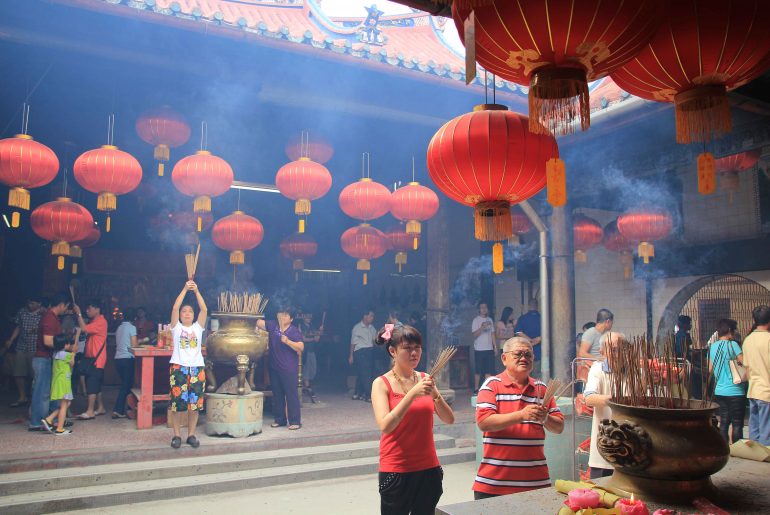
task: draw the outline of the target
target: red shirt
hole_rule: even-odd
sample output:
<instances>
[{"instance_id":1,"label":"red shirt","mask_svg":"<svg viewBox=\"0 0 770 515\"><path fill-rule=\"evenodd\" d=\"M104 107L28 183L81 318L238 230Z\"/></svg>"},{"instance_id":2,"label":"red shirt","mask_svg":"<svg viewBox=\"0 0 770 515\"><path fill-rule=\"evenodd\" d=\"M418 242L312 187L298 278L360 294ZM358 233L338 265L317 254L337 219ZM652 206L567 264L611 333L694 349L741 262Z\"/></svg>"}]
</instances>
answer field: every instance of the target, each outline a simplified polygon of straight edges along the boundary
<instances>
[{"instance_id":1,"label":"red shirt","mask_svg":"<svg viewBox=\"0 0 770 515\"><path fill-rule=\"evenodd\" d=\"M34 356L37 357L48 358L52 358L53 354L53 348L44 345L44 336L50 336L54 337L62 332L60 322L56 314L49 310L47 310L42 316L39 323L39 328L36 349Z\"/></svg>"},{"instance_id":2,"label":"red shirt","mask_svg":"<svg viewBox=\"0 0 770 515\"><path fill-rule=\"evenodd\" d=\"M86 342L85 357L95 358L104 344L106 346L106 342L108 329L108 324L103 315L99 315L86 325L85 330L88 336ZM107 358L107 349L105 348L101 352L95 362L96 368L102 369L105 367Z\"/></svg>"},{"instance_id":3,"label":"red shirt","mask_svg":"<svg viewBox=\"0 0 770 515\"><path fill-rule=\"evenodd\" d=\"M380 450L380 472L395 472L399 473L414 472L439 467L433 436L434 415L434 401L430 395L415 397L403 418L393 432L381 435ZM385 376L380 376L388 388L388 398L390 410L394 409L404 398L404 394L395 392Z\"/></svg>"},{"instance_id":4,"label":"red shirt","mask_svg":"<svg viewBox=\"0 0 770 515\"><path fill-rule=\"evenodd\" d=\"M483 432L483 455L473 487L475 491L497 495L502 495L551 486L544 451L545 430L542 423L534 422L524 422L511 425L500 431ZM546 386L543 382L530 378L528 384L522 389L516 386L505 371L496 376L489 377L480 389L477 397L476 414L477 423L494 414L506 414L518 411L529 405L537 403L537 396L545 394ZM564 418L552 398L547 407L549 414Z\"/></svg>"}]
</instances>

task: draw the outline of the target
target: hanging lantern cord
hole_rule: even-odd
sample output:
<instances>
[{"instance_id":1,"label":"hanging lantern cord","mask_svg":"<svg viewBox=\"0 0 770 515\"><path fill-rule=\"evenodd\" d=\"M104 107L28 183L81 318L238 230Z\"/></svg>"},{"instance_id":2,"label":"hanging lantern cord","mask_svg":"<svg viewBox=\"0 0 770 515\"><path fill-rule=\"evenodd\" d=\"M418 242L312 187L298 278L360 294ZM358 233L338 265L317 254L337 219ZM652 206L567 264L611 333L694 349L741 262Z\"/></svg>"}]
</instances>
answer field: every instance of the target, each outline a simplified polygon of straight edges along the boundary
<instances>
[{"instance_id":1,"label":"hanging lantern cord","mask_svg":"<svg viewBox=\"0 0 770 515\"><path fill-rule=\"evenodd\" d=\"M412 182L415 182L415 158L413 154L412 159Z\"/></svg>"},{"instance_id":2,"label":"hanging lantern cord","mask_svg":"<svg viewBox=\"0 0 770 515\"><path fill-rule=\"evenodd\" d=\"M26 101L23 105L22 122L22 128L21 133L25 135L28 134L28 127L29 119L30 105Z\"/></svg>"},{"instance_id":3,"label":"hanging lantern cord","mask_svg":"<svg viewBox=\"0 0 770 515\"><path fill-rule=\"evenodd\" d=\"M113 145L114 138L114 134L115 116L113 112L108 118L107 141L107 145Z\"/></svg>"},{"instance_id":4,"label":"hanging lantern cord","mask_svg":"<svg viewBox=\"0 0 770 515\"><path fill-rule=\"evenodd\" d=\"M201 150L207 150L207 125L206 121L202 121L201 124L201 140L200 147L201 145Z\"/></svg>"},{"instance_id":5,"label":"hanging lantern cord","mask_svg":"<svg viewBox=\"0 0 770 515\"><path fill-rule=\"evenodd\" d=\"M309 129L304 129L301 134L301 144L300 153L301 157L309 158Z\"/></svg>"}]
</instances>

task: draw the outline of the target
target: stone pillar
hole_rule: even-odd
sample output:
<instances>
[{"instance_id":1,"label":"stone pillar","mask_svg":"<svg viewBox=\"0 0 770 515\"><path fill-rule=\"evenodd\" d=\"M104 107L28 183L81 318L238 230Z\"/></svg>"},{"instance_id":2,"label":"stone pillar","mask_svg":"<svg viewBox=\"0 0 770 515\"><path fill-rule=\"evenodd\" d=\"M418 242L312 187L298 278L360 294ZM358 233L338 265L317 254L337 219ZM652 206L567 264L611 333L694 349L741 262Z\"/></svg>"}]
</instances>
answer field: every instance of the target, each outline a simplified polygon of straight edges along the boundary
<instances>
[{"instance_id":1,"label":"stone pillar","mask_svg":"<svg viewBox=\"0 0 770 515\"><path fill-rule=\"evenodd\" d=\"M427 326L428 366L433 363L441 351L447 344L447 336L442 327L443 321L448 315L450 306L449 293L449 216L448 209L443 203L437 214L427 224ZM450 388L450 368L448 364L436 379L439 390L449 404L453 402L455 394Z\"/></svg>"},{"instance_id":2,"label":"stone pillar","mask_svg":"<svg viewBox=\"0 0 770 515\"><path fill-rule=\"evenodd\" d=\"M550 311L551 317L550 366L550 377L562 379L571 378L570 347L575 345L575 291L572 222L571 212L569 206L554 207L550 219L550 246L552 258L550 279L551 307Z\"/></svg>"}]
</instances>

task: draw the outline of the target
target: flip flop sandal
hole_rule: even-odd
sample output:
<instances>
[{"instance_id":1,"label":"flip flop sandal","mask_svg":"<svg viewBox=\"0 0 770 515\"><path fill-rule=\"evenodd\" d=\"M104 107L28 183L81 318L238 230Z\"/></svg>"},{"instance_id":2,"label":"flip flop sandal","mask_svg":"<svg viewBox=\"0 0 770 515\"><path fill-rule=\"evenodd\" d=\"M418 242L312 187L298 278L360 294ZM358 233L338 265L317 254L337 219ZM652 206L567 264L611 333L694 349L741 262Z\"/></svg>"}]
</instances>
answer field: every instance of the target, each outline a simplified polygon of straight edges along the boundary
<instances>
[{"instance_id":1,"label":"flip flop sandal","mask_svg":"<svg viewBox=\"0 0 770 515\"><path fill-rule=\"evenodd\" d=\"M272 428L282 427L286 425L286 424L275 423L271 423L270 426Z\"/></svg>"},{"instance_id":2,"label":"flip flop sandal","mask_svg":"<svg viewBox=\"0 0 770 515\"><path fill-rule=\"evenodd\" d=\"M288 429L291 430L298 430L302 428L301 424L297 424L299 425L292 425L288 426Z\"/></svg>"},{"instance_id":3,"label":"flip flop sandal","mask_svg":"<svg viewBox=\"0 0 770 515\"><path fill-rule=\"evenodd\" d=\"M79 420L83 421L88 420L94 420L95 418L95 416L90 416L90 417L84 414L81 414L76 417L78 421Z\"/></svg>"}]
</instances>

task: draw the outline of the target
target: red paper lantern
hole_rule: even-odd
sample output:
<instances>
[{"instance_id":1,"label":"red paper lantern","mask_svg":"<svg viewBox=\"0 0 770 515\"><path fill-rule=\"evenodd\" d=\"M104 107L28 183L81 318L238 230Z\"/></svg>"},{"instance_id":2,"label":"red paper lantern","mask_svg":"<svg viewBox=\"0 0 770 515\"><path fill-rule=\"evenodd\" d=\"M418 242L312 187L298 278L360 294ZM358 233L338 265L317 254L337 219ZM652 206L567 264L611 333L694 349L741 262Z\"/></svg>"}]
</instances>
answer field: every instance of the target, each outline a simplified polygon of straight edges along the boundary
<instances>
[{"instance_id":1,"label":"red paper lantern","mask_svg":"<svg viewBox=\"0 0 770 515\"><path fill-rule=\"evenodd\" d=\"M64 270L64 257L70 255L70 243L87 238L94 224L94 220L88 210L82 206L65 197L61 197L54 201L46 203L33 210L30 221L33 230L39 237L53 242L51 254L58 256L57 265L59 270Z\"/></svg>"},{"instance_id":2,"label":"red paper lantern","mask_svg":"<svg viewBox=\"0 0 770 515\"><path fill-rule=\"evenodd\" d=\"M563 134L574 131L572 122L579 119L583 130L590 126L589 94L587 84L606 75L636 55L655 33L661 2L652 0L627 0L610 4L601 0L558 0L528 1L490 0L474 7L465 2L453 2L452 13L457 28L467 47L474 42L466 40L465 21L473 11L476 61L487 70L503 78L529 87L530 131L540 133Z\"/></svg>"},{"instance_id":3,"label":"red paper lantern","mask_svg":"<svg viewBox=\"0 0 770 515\"><path fill-rule=\"evenodd\" d=\"M428 147L427 164L430 177L440 190L455 201L474 207L475 237L482 241L498 241L510 238L513 234L510 204L526 200L541 191L546 184L547 161L558 161L558 149L555 139L551 136L531 133L528 128L529 122L526 116L508 111L504 106L485 105L476 107L474 112L462 115L446 123L433 137Z\"/></svg>"},{"instance_id":4,"label":"red paper lantern","mask_svg":"<svg viewBox=\"0 0 770 515\"><path fill-rule=\"evenodd\" d=\"M59 164L58 158L50 148L34 140L28 134L18 134L12 138L0 139L0 182L10 187L8 206L29 211L30 203L30 195L28 189L48 185L55 177L58 172ZM11 226L15 228L20 225L20 212L13 210Z\"/></svg>"},{"instance_id":5,"label":"red paper lantern","mask_svg":"<svg viewBox=\"0 0 770 515\"><path fill-rule=\"evenodd\" d=\"M238 265L245 263L245 255L244 251L253 249L262 242L264 235L264 228L259 220L240 211L235 211L230 215L223 217L214 224L211 235L212 240L217 247L230 252L229 264Z\"/></svg>"},{"instance_id":6,"label":"red paper lantern","mask_svg":"<svg viewBox=\"0 0 770 515\"><path fill-rule=\"evenodd\" d=\"M604 229L604 237L602 243L607 250L620 254L620 261L623 266L625 279L630 279L633 267L633 251L634 245L619 232L617 228L617 219L606 225Z\"/></svg>"},{"instance_id":7,"label":"red paper lantern","mask_svg":"<svg viewBox=\"0 0 770 515\"><path fill-rule=\"evenodd\" d=\"M285 148L285 152L288 158L292 161L296 161L303 157L307 157L316 163L325 164L331 159L334 154L334 148L326 141L320 138L314 136L312 141L305 141L304 146L301 138L294 137L290 139Z\"/></svg>"},{"instance_id":8,"label":"red paper lantern","mask_svg":"<svg viewBox=\"0 0 770 515\"><path fill-rule=\"evenodd\" d=\"M198 216L197 232L202 232L202 213L211 212L211 198L221 195L228 191L232 185L234 177L233 171L229 164L223 159L213 155L209 151L201 150L192 155L185 157L174 166L172 173L172 180L176 188L183 194L195 197L194 204L194 211Z\"/></svg>"},{"instance_id":9,"label":"red paper lantern","mask_svg":"<svg viewBox=\"0 0 770 515\"><path fill-rule=\"evenodd\" d=\"M133 156L112 145L105 145L100 148L85 152L76 159L73 169L75 179L86 190L98 194L97 203L98 211L107 211L106 232L110 232L110 213L116 209L116 196L131 192L140 184L142 177L141 165Z\"/></svg>"},{"instance_id":10,"label":"red paper lantern","mask_svg":"<svg viewBox=\"0 0 770 515\"><path fill-rule=\"evenodd\" d=\"M381 257L389 249L389 242L385 234L368 224L363 224L349 229L344 232L340 239L341 246L344 252L352 257L357 259L357 270L363 271L363 284L366 285L368 281L367 273L371 268L370 260Z\"/></svg>"},{"instance_id":11,"label":"red paper lantern","mask_svg":"<svg viewBox=\"0 0 770 515\"><path fill-rule=\"evenodd\" d=\"M305 221L303 217L311 214L311 201L324 196L329 190L332 184L332 176L326 167L304 156L281 167L275 177L276 186L285 197L295 200L295 214L300 216L298 233L304 233L305 227Z\"/></svg>"},{"instance_id":12,"label":"red paper lantern","mask_svg":"<svg viewBox=\"0 0 770 515\"><path fill-rule=\"evenodd\" d=\"M431 189L421 185L417 182L410 182L409 184L398 189L391 194L391 214L397 219L406 222L406 234L412 235L412 250L417 250L419 243L419 236L421 232L421 222L432 218L439 209L439 199L436 193Z\"/></svg>"},{"instance_id":13,"label":"red paper lantern","mask_svg":"<svg viewBox=\"0 0 770 515\"><path fill-rule=\"evenodd\" d=\"M603 232L601 225L595 220L582 214L578 214L573 217L573 245L575 249L575 260L580 263L587 263L586 251L596 246L602 242Z\"/></svg>"},{"instance_id":14,"label":"red paper lantern","mask_svg":"<svg viewBox=\"0 0 770 515\"><path fill-rule=\"evenodd\" d=\"M158 176L164 176L164 163L170 160L170 149L183 145L190 139L191 130L184 117L167 106L146 111L140 116L136 123L136 130L142 140L154 146L154 157L158 162Z\"/></svg>"},{"instance_id":15,"label":"red paper lantern","mask_svg":"<svg viewBox=\"0 0 770 515\"><path fill-rule=\"evenodd\" d=\"M390 210L391 204L391 194L387 187L368 178L362 178L357 182L346 186L341 192L339 196L339 203L341 208L344 213L353 218L366 222L380 217L384 215Z\"/></svg>"},{"instance_id":16,"label":"red paper lantern","mask_svg":"<svg viewBox=\"0 0 770 515\"><path fill-rule=\"evenodd\" d=\"M520 236L530 231L533 227L529 217L517 206L511 207L512 232L512 236L508 239L509 245L516 245L520 243Z\"/></svg>"},{"instance_id":17,"label":"red paper lantern","mask_svg":"<svg viewBox=\"0 0 770 515\"><path fill-rule=\"evenodd\" d=\"M398 266L399 273L401 273L403 265L407 264L407 252L415 248L414 242L419 236L405 231L404 225L395 225L386 230L385 234L389 242L390 250L395 251L395 262Z\"/></svg>"},{"instance_id":18,"label":"red paper lantern","mask_svg":"<svg viewBox=\"0 0 770 515\"><path fill-rule=\"evenodd\" d=\"M671 216L668 212L658 209L639 209L632 210L619 216L617 220L617 229L629 242L638 243L638 253L646 265L654 256L654 245L650 242L663 239L670 235L673 227L673 222Z\"/></svg>"},{"instance_id":19,"label":"red paper lantern","mask_svg":"<svg viewBox=\"0 0 770 515\"><path fill-rule=\"evenodd\" d=\"M612 73L612 78L623 90L645 99L674 103L676 114L676 137L678 143L707 142L731 131L730 106L725 92L743 85L766 71L759 66L770 51L770 13L764 0L682 0L669 2L661 19L661 24L654 37L634 58Z\"/></svg>"},{"instance_id":20,"label":"red paper lantern","mask_svg":"<svg viewBox=\"0 0 770 515\"><path fill-rule=\"evenodd\" d=\"M721 176L720 184L722 189L729 192L731 202L732 196L739 188L740 182L739 174L744 171L751 169L755 167L761 155L759 150L753 150L720 158L715 161L715 166L716 170Z\"/></svg>"},{"instance_id":21,"label":"red paper lantern","mask_svg":"<svg viewBox=\"0 0 770 515\"><path fill-rule=\"evenodd\" d=\"M304 259L317 255L318 243L312 237L305 233L295 233L284 238L281 242L279 247L282 256L292 261L293 270L298 271L304 269Z\"/></svg>"}]
</instances>

